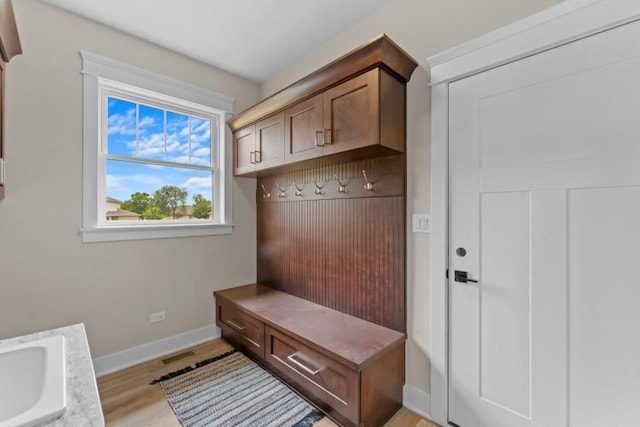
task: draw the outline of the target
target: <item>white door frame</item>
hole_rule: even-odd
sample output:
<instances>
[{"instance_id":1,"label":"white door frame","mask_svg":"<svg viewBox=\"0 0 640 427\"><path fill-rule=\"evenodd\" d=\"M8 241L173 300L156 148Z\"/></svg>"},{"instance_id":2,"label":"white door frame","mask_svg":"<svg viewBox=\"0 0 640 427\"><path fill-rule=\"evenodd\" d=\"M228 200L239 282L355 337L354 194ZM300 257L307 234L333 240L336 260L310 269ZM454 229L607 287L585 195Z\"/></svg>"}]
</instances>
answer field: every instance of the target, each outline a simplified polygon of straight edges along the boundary
<instances>
[{"instance_id":1,"label":"white door frame","mask_svg":"<svg viewBox=\"0 0 640 427\"><path fill-rule=\"evenodd\" d=\"M431 109L432 113L431 160L432 228L430 262L430 299L431 415L434 421L446 426L448 415L448 380L447 351L448 321L447 280L445 275L448 264L448 138L449 84L456 80L509 63L635 20L640 20L640 2L636 0L565 0L557 5L457 47L429 58L428 62L431 67Z\"/></svg>"}]
</instances>

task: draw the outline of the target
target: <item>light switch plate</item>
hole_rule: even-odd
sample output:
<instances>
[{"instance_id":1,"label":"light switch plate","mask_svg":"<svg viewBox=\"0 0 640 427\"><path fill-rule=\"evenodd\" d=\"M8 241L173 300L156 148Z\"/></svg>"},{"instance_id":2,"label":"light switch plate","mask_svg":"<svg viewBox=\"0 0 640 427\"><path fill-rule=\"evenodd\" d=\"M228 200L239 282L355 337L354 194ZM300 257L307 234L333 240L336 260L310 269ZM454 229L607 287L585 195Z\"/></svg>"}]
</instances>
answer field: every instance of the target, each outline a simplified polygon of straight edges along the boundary
<instances>
[{"instance_id":1,"label":"light switch plate","mask_svg":"<svg viewBox=\"0 0 640 427\"><path fill-rule=\"evenodd\" d=\"M431 223L431 214L416 214L418 213L412 215L412 231L415 233L430 233Z\"/></svg>"}]
</instances>

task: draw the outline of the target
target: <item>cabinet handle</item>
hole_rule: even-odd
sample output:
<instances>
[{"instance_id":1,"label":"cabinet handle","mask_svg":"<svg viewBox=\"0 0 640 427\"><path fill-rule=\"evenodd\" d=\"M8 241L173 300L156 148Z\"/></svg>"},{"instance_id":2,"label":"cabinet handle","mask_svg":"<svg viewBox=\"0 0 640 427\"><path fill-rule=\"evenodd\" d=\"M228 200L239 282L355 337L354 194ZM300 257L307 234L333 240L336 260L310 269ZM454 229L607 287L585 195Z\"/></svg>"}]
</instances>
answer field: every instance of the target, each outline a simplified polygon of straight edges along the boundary
<instances>
[{"instance_id":1,"label":"cabinet handle","mask_svg":"<svg viewBox=\"0 0 640 427\"><path fill-rule=\"evenodd\" d=\"M318 130L315 134L315 141L314 143L316 147L320 147L325 145L324 140L324 134L322 130ZM319 135L322 139L322 141L320 144L319 139Z\"/></svg>"},{"instance_id":2,"label":"cabinet handle","mask_svg":"<svg viewBox=\"0 0 640 427\"><path fill-rule=\"evenodd\" d=\"M256 149L254 159L255 157L255 163L261 163L262 161L262 152Z\"/></svg>"},{"instance_id":3,"label":"cabinet handle","mask_svg":"<svg viewBox=\"0 0 640 427\"><path fill-rule=\"evenodd\" d=\"M250 154L250 162L251 164L255 164L256 163L255 158L255 151L251 151Z\"/></svg>"},{"instance_id":4,"label":"cabinet handle","mask_svg":"<svg viewBox=\"0 0 640 427\"><path fill-rule=\"evenodd\" d=\"M225 322L235 329L237 329L238 331L242 331L246 328L243 326L239 325L232 320L226 320Z\"/></svg>"},{"instance_id":5,"label":"cabinet handle","mask_svg":"<svg viewBox=\"0 0 640 427\"><path fill-rule=\"evenodd\" d=\"M297 352L293 354L288 356L287 359L302 369L306 372L312 375L316 375L319 371L320 372L321 368L315 369L315 370L310 368L306 366L302 363L294 358L294 357L298 355L298 353Z\"/></svg>"},{"instance_id":6,"label":"cabinet handle","mask_svg":"<svg viewBox=\"0 0 640 427\"><path fill-rule=\"evenodd\" d=\"M333 142L331 138L331 130L330 128L326 128L324 129L323 138L323 145L326 144L333 144ZM327 139L327 132L329 136Z\"/></svg>"}]
</instances>

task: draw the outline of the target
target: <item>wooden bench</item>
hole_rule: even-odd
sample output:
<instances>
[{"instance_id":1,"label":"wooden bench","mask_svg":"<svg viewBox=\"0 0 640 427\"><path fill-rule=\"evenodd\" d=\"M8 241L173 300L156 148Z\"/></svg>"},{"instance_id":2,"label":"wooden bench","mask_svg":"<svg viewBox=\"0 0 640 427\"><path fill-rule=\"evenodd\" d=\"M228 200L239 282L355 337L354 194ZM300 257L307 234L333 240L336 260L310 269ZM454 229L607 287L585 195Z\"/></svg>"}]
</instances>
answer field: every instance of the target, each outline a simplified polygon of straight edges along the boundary
<instances>
[{"instance_id":1,"label":"wooden bench","mask_svg":"<svg viewBox=\"0 0 640 427\"><path fill-rule=\"evenodd\" d=\"M402 388L404 384L404 334L276 290L260 284L253 284L214 292L216 300L216 325L222 329L223 338L246 352L314 403L336 421L344 425L375 426L384 424L402 405Z\"/></svg>"}]
</instances>

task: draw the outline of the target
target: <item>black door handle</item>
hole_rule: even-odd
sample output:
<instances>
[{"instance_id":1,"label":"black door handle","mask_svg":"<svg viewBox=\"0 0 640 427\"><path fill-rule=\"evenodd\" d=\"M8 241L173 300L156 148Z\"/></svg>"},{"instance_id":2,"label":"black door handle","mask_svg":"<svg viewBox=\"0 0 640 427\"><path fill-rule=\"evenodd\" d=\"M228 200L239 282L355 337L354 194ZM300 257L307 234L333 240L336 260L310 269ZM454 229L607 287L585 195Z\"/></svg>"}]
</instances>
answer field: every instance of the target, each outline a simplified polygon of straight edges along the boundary
<instances>
[{"instance_id":1,"label":"black door handle","mask_svg":"<svg viewBox=\"0 0 640 427\"><path fill-rule=\"evenodd\" d=\"M474 283L479 283L477 282L479 281L468 278L468 272L464 271L455 270L454 275L454 279L456 282L465 283L471 282Z\"/></svg>"}]
</instances>

